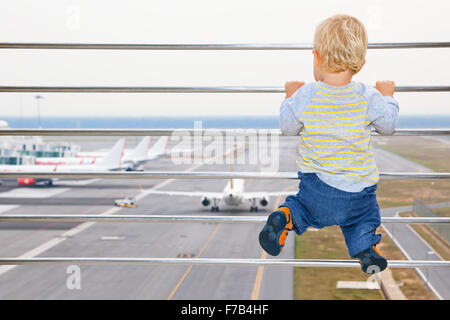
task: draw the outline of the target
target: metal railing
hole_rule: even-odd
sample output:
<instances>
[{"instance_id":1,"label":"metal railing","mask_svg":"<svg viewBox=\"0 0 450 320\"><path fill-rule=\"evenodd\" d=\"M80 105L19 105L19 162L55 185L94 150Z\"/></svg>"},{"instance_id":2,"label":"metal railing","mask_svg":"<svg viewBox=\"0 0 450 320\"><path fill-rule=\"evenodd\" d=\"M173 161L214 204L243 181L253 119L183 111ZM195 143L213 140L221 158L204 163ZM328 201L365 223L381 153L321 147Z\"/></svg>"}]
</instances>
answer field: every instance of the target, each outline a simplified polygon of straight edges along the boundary
<instances>
[{"instance_id":1,"label":"metal railing","mask_svg":"<svg viewBox=\"0 0 450 320\"><path fill-rule=\"evenodd\" d=\"M118 44L96 43L0 43L0 49L61 49L84 50L265 50L313 50L313 44L298 43L276 44L272 43L266 44L193 44ZM404 43L368 43L368 49L411 49L434 48L450 48L450 42L406 42Z\"/></svg>"},{"instance_id":2,"label":"metal railing","mask_svg":"<svg viewBox=\"0 0 450 320\"><path fill-rule=\"evenodd\" d=\"M2 128L0 131L0 136L30 136L34 135L41 136L173 136L192 136L196 135L209 136L255 136L263 134L274 136L284 136L279 129L217 129L213 128L209 129L191 129L187 128L173 129L16 129ZM393 135L400 136L435 136L450 135L450 129L443 128L439 129L434 128L424 129L408 129L396 129ZM382 135L374 131L372 131L372 135Z\"/></svg>"},{"instance_id":3,"label":"metal railing","mask_svg":"<svg viewBox=\"0 0 450 320\"><path fill-rule=\"evenodd\" d=\"M0 179L5 178L17 178L21 177L28 178L42 178L46 179L55 178L84 178L88 179L92 178L113 179L230 179L234 178L245 179L299 179L297 172L206 172L165 171L148 171L130 172L108 171L85 172L81 171L73 172L61 172L56 171L52 172L0 172ZM433 172L429 173L415 172L380 172L380 177L384 179L450 179L450 172Z\"/></svg>"},{"instance_id":4,"label":"metal railing","mask_svg":"<svg viewBox=\"0 0 450 320\"><path fill-rule=\"evenodd\" d=\"M139 222L158 223L193 223L197 222L210 223L263 223L267 221L267 216L217 216L195 215L174 215L170 214L164 215L89 215L82 214L78 215L33 215L2 214L0 217L0 222L121 222L130 222L135 223ZM431 223L435 224L450 223L450 217L381 217L381 223L390 224L427 224Z\"/></svg>"},{"instance_id":5,"label":"metal railing","mask_svg":"<svg viewBox=\"0 0 450 320\"><path fill-rule=\"evenodd\" d=\"M163 265L192 265L227 266L274 266L297 267L361 267L357 260L305 259L240 259L218 258L162 258L108 257L39 257L37 258L0 258L0 265L29 265L60 264L102 264ZM121 222L141 222L190 223L194 222L213 223L265 223L267 216L197 216L175 215L9 215L0 215L0 222ZM435 268L450 267L450 261L408 260L389 260L387 265L391 268ZM382 223L450 223L450 218L442 217L401 217L381 217Z\"/></svg>"},{"instance_id":6,"label":"metal railing","mask_svg":"<svg viewBox=\"0 0 450 320\"><path fill-rule=\"evenodd\" d=\"M248 259L204 258L130 258L104 257L100 258L96 257L67 257L63 258L55 257L40 257L38 258L0 258L0 265L53 264L135 264L156 265L160 264L169 265L195 265L236 266L274 266L297 267L355 267L360 268L359 262L355 260L336 260L302 259ZM390 260L387 265L391 268L433 268L450 267L450 261L434 261L418 260L414 261L408 260Z\"/></svg>"},{"instance_id":7,"label":"metal railing","mask_svg":"<svg viewBox=\"0 0 450 320\"><path fill-rule=\"evenodd\" d=\"M0 86L0 92L17 93L29 93L34 92L45 93L43 92L52 93L285 93L284 87L259 87L237 86L204 86L182 87L145 86L135 86L131 87L123 86L75 86L66 86L62 87L58 86ZM395 86L395 92L450 92L450 86Z\"/></svg>"},{"instance_id":8,"label":"metal railing","mask_svg":"<svg viewBox=\"0 0 450 320\"><path fill-rule=\"evenodd\" d=\"M274 259L158 258L124 258L52 257L40 258L0 258L0 265L45 264L78 264L82 263L97 264L132 264L205 265L241 265L254 266L267 265L301 267L360 267L358 261L342 260ZM297 173L287 172L267 173L247 172L113 172L55 172L51 173L33 172L0 172L0 178L26 177L33 178L64 178L149 179L227 179L232 178L255 179L298 179ZM58 49L91 50L312 50L312 44L114 44L72 43L0 43L0 49ZM279 87L211 86L183 87L101 87L72 86L68 87L54 86L0 86L0 92L53 92L76 93L283 93L285 88ZM61 222L169 222L260 223L265 221L266 217L250 216L233 217L217 216L133 215L0 215L0 222L34 221ZM62 136L148 136L191 135L197 133L204 135L233 135L250 136L259 134L257 129L207 129L201 130L179 129L0 129L0 136L23 135ZM367 48L375 49L450 48L450 42L420 42L416 43L370 43ZM450 261L406 261L392 260L387 263L392 268L425 268L450 267ZM386 172L379 175L385 179L450 179L450 173L392 173ZM382 223L449 223L450 218L432 217L423 218L413 217L403 218L391 217L382 219ZM450 128L441 129L397 129L394 135L450 135ZM397 86L395 92L450 92L450 86ZM282 135L279 130L266 130L268 134Z\"/></svg>"}]
</instances>

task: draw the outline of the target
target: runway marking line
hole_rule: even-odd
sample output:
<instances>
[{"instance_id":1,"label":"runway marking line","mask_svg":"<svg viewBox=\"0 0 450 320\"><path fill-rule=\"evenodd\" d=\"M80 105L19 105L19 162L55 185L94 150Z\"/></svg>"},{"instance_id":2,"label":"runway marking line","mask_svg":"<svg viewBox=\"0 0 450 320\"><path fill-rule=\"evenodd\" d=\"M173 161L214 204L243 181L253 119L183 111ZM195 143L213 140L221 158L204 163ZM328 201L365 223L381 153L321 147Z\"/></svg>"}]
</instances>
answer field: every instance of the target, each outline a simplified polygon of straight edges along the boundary
<instances>
[{"instance_id":1,"label":"runway marking line","mask_svg":"<svg viewBox=\"0 0 450 320\"><path fill-rule=\"evenodd\" d=\"M256 277L253 289L251 295L250 300L258 300L258 298L262 281L263 274L264 270L264 266L259 266L258 268ZM267 257L267 253L263 250L262 254L261 255L261 259L266 259Z\"/></svg>"},{"instance_id":2,"label":"runway marking line","mask_svg":"<svg viewBox=\"0 0 450 320\"><path fill-rule=\"evenodd\" d=\"M178 290L192 269L193 265L190 265L180 279L175 287L169 295L167 299L167 300L171 300ZM199 251L199 253L194 257L196 258L200 258L203 253L206 249L213 238L217 232L221 225L222 224L218 224L214 230L212 232L205 243Z\"/></svg>"},{"instance_id":3,"label":"runway marking line","mask_svg":"<svg viewBox=\"0 0 450 320\"><path fill-rule=\"evenodd\" d=\"M53 225L56 222L51 222L44 224L41 228L31 231L27 232L24 234L20 234L15 237L12 238L8 241L2 244L2 248L3 248L7 247L13 243L26 239L33 235L38 233L46 229L46 227ZM90 209L99 205L109 198L105 198L98 201L86 208L77 212L76 214L83 214L90 210ZM101 179L91 179L87 181L83 184L86 185L97 181ZM0 276L3 272L3 268L4 267L0 266ZM15 209L16 208L20 207L20 205L14 205ZM70 190L72 189L67 189Z\"/></svg>"},{"instance_id":4,"label":"runway marking line","mask_svg":"<svg viewBox=\"0 0 450 320\"><path fill-rule=\"evenodd\" d=\"M433 252L432 254L436 255L440 260L446 260L427 242L426 242L424 238L415 230L409 225L407 224L406 226L415 234L417 238L423 242L423 243L430 249L428 250Z\"/></svg>"},{"instance_id":5,"label":"runway marking line","mask_svg":"<svg viewBox=\"0 0 450 320\"><path fill-rule=\"evenodd\" d=\"M54 189L46 188L23 188L19 187L5 192L0 193L0 198L5 198L9 199L14 198L14 199L21 198L31 198L40 199L49 198L64 192L71 190L71 188L52 188Z\"/></svg>"},{"instance_id":6,"label":"runway marking line","mask_svg":"<svg viewBox=\"0 0 450 320\"><path fill-rule=\"evenodd\" d=\"M167 299L167 300L171 300L192 269L193 265L190 265L185 272L175 287L169 295ZM196 256L196 258L199 258L203 253L217 232L221 224L218 224L209 237ZM224 154L223 153L214 157L214 159L225 156L225 157L229 155L230 153L235 152L242 149L242 146L238 146L240 147L235 147L231 150ZM198 167L204 164L201 164L196 167Z\"/></svg>"},{"instance_id":7,"label":"runway marking line","mask_svg":"<svg viewBox=\"0 0 450 320\"><path fill-rule=\"evenodd\" d=\"M48 227L57 223L58 222L49 222L44 224L41 228L31 231L27 232L24 234L20 234L15 237L12 238L8 241L2 244L2 248L3 248L7 247L13 243L26 239L44 230ZM94 203L86 208L85 208L75 213L78 214L84 214L90 210L90 209L100 205L110 198L105 198L100 200L99 200ZM2 266L1 268L0 266L0 276L1 274Z\"/></svg>"},{"instance_id":8,"label":"runway marking line","mask_svg":"<svg viewBox=\"0 0 450 320\"><path fill-rule=\"evenodd\" d=\"M18 205L0 205L0 214L5 212L16 208L20 206Z\"/></svg>"},{"instance_id":9,"label":"runway marking line","mask_svg":"<svg viewBox=\"0 0 450 320\"><path fill-rule=\"evenodd\" d=\"M258 267L256 277L252 291L251 295L250 300L258 300L262 281L264 270L264 265L263 267L262 265ZM282 195L279 195L274 205L273 210L274 212L280 204L281 202ZM266 259L267 257L267 253L263 250L262 249L261 259ZM284 192L288 191L288 189L292 188L292 186L288 186L281 191Z\"/></svg>"},{"instance_id":10,"label":"runway marking line","mask_svg":"<svg viewBox=\"0 0 450 320\"><path fill-rule=\"evenodd\" d=\"M400 250L407 260L412 260L411 256L410 256L404 248L394 236L393 233L394 232L394 228L390 228L393 230L392 233L389 229L385 224L380 224L383 229L392 240L394 243ZM434 287L427 279L423 273L419 268L414 268L424 282L436 296L439 300L443 300L443 298L437 291Z\"/></svg>"},{"instance_id":11,"label":"runway marking line","mask_svg":"<svg viewBox=\"0 0 450 320\"><path fill-rule=\"evenodd\" d=\"M38 255L59 244L68 238L82 231L96 223L94 222L86 222L80 224L73 228L66 231L61 234L55 236L49 240L39 246L32 249L19 256L18 258L32 258ZM13 243L18 241L23 240L44 230L48 226L55 224L57 222L50 222L43 225L42 228L33 231L14 239L14 241L10 241L5 245L2 246L3 248ZM5 265L0 267L0 276L13 269L17 267L17 265ZM81 211L86 212L90 209L99 205L104 202L106 198L96 202L96 203ZM101 214L112 214L111 209L118 209L116 208L112 208Z\"/></svg>"}]
</instances>

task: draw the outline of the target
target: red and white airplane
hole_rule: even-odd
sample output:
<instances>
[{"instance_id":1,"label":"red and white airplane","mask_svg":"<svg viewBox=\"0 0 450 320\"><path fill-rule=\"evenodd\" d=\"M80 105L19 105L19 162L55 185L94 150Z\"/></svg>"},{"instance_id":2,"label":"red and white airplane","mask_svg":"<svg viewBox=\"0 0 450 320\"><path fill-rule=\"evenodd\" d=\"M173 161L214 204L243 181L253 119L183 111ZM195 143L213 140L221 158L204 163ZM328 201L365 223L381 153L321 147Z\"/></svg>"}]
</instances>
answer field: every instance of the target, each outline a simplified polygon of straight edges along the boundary
<instances>
[{"instance_id":1,"label":"red and white airplane","mask_svg":"<svg viewBox=\"0 0 450 320\"><path fill-rule=\"evenodd\" d=\"M162 137L150 148L151 137L144 137L136 147L134 150L125 150L122 160L121 168L130 171L136 170L143 164L148 161L154 160L162 156L166 153L166 149L168 141L168 137ZM79 152L76 157L48 158L37 158L35 164L40 165L92 165L98 162L106 156L109 152Z\"/></svg>"},{"instance_id":2,"label":"red and white airplane","mask_svg":"<svg viewBox=\"0 0 450 320\"><path fill-rule=\"evenodd\" d=\"M87 165L0 165L0 172L40 172L44 173L49 172L70 172L103 171L115 171L121 169L121 162L126 141L123 137L115 144L111 150L105 157L93 164ZM21 185L33 185L39 183L44 183L48 185L52 185L52 179L19 178L17 182Z\"/></svg>"},{"instance_id":3,"label":"red and white airplane","mask_svg":"<svg viewBox=\"0 0 450 320\"><path fill-rule=\"evenodd\" d=\"M96 153L91 156L84 156L80 157L79 153L74 157L40 157L36 159L35 164L38 165L89 165L94 164L102 158L109 153L107 151L99 153ZM144 137L134 150L125 150L122 160L122 163L132 159L141 159L145 157L149 149L151 137Z\"/></svg>"}]
</instances>

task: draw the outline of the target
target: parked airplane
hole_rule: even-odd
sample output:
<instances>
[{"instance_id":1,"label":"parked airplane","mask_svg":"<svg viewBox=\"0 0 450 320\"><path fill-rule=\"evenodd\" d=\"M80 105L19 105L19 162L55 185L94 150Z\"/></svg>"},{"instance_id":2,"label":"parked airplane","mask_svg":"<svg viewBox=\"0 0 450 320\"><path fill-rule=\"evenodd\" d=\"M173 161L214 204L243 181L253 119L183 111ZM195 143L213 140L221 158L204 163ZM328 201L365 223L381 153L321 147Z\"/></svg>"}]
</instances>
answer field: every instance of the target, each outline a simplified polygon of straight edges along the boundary
<instances>
[{"instance_id":1,"label":"parked airplane","mask_svg":"<svg viewBox=\"0 0 450 320\"><path fill-rule=\"evenodd\" d=\"M88 156L78 157L79 152L76 157L41 157L36 159L35 164L38 165L91 165L97 162L106 155L108 154L108 151L102 152L93 153L93 156ZM144 137L138 145L132 150L125 150L122 160L122 163L128 162L134 159L145 159L147 152L148 152L151 140L151 137Z\"/></svg>"},{"instance_id":2,"label":"parked airplane","mask_svg":"<svg viewBox=\"0 0 450 320\"><path fill-rule=\"evenodd\" d=\"M104 157L107 152L105 151L95 151L91 152L78 152L76 156L78 158L100 158ZM163 144L166 144L168 140L168 137L161 137L160 140L165 141ZM131 152L130 150L126 150L125 153L124 157L127 156L129 156ZM150 148L148 151L149 155L152 152ZM150 138L152 137L146 137L143 139L148 138L152 139ZM151 142L149 141L148 141L149 143ZM141 142L142 144L142 139Z\"/></svg>"},{"instance_id":3,"label":"parked airplane","mask_svg":"<svg viewBox=\"0 0 450 320\"><path fill-rule=\"evenodd\" d=\"M145 162L155 160L165 154L168 141L168 137L162 137L150 148L151 137L144 137L136 147L132 150L125 150L122 160L121 169L128 171L144 170L141 167ZM35 161L37 165L91 165L96 163L105 156L108 152L84 152L82 153L78 153L76 157L66 158L39 158Z\"/></svg>"},{"instance_id":4,"label":"parked airplane","mask_svg":"<svg viewBox=\"0 0 450 320\"><path fill-rule=\"evenodd\" d=\"M51 172L75 172L98 171L111 171L120 170L122 156L125 145L125 139L122 138L115 144L109 153L95 164L87 165L14 165L0 165L0 172L38 172L42 173ZM17 182L21 185L31 185L39 183L44 183L48 185L52 185L52 179L47 179L43 178L38 179L32 178L19 178Z\"/></svg>"},{"instance_id":5,"label":"parked airplane","mask_svg":"<svg viewBox=\"0 0 450 320\"><path fill-rule=\"evenodd\" d=\"M123 164L121 167L127 171L143 171L142 165L147 162L155 160L165 155L167 147L169 137L163 135L149 150L148 146L149 144L143 144L144 138L141 142L136 148L133 153L128 156L124 156L124 159L122 160ZM145 145L148 147L144 148L144 146ZM150 138L149 136L145 138Z\"/></svg>"},{"instance_id":6,"label":"parked airplane","mask_svg":"<svg viewBox=\"0 0 450 320\"><path fill-rule=\"evenodd\" d=\"M250 211L254 212L258 211L257 202L262 206L268 206L270 196L292 195L296 192L245 192L245 181L242 179L231 179L226 185L222 192L212 192L194 191L190 192L178 191L164 191L154 190L150 193L155 194L175 196L181 196L200 197L202 206L209 206L211 203L211 212L217 212L219 211L218 203L223 200L225 204L232 206L238 206L249 200L251 204Z\"/></svg>"}]
</instances>

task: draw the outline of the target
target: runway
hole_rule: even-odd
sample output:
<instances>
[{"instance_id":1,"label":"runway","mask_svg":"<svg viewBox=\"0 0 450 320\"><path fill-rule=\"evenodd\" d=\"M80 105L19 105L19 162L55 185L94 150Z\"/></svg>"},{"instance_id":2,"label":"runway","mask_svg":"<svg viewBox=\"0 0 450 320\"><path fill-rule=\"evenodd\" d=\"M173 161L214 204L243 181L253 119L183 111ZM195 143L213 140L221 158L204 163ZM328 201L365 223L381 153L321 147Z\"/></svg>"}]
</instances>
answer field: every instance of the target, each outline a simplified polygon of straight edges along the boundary
<instances>
[{"instance_id":1,"label":"runway","mask_svg":"<svg viewBox=\"0 0 450 320\"><path fill-rule=\"evenodd\" d=\"M67 282L70 277L66 265L36 265L32 266L0 266L0 299L293 299L294 285L294 272L292 267L202 266L141 266L119 265L81 265L81 289L68 289ZM237 258L268 258L258 243L258 234L263 224L171 223L24 223L0 223L0 256L6 257L168 257ZM0 214L163 214L210 215L210 209L202 206L198 198L168 196L149 194L150 189L186 191L222 191L227 181L222 180L109 180L95 179L84 185L78 181L56 180L54 187L34 187L16 188L10 182L0 186ZM387 152L376 149L375 154L380 171L423 171L423 167ZM298 181L286 180L246 180L246 191L285 191L296 190ZM295 138L280 139L279 171L297 171ZM273 197L265 209L259 206L259 213L249 213L250 203L238 208L230 208L221 204L219 215L267 215L276 204L284 199ZM230 171L228 164L180 164L175 170L214 171ZM127 195L136 196L138 200L137 208L113 208L113 200ZM163 158L147 164L146 169L156 171L173 170L174 165L170 158ZM276 258L294 258L294 237L291 233L283 252ZM232 168L236 171L261 171L260 165L238 164ZM48 189L57 190L47 197L42 196ZM90 143L89 148L95 148L98 144ZM14 193L15 197L1 196Z\"/></svg>"},{"instance_id":2,"label":"runway","mask_svg":"<svg viewBox=\"0 0 450 320\"><path fill-rule=\"evenodd\" d=\"M293 299L293 268L279 267L251 267L169 266L81 265L81 290L71 290L67 288L67 266L36 266L0 267L0 299L251 299ZM193 223L183 224L95 223L91 224L61 223L2 223L0 227L0 256L13 257L37 253L43 257L69 256L152 257L200 257L260 258L263 253L258 242L258 234L263 224L225 224ZM210 210L201 206L200 199L163 196L159 195L146 195L146 191L159 185L161 190L187 190L222 191L227 181L219 180L97 180L85 186L76 186L65 181L55 182L55 187L70 189L47 198L30 198L29 194L24 199L0 197L0 205L19 206L3 212L11 214L101 214L106 212L125 214L211 214ZM265 191L296 190L297 181L247 180L246 191ZM280 146L281 154L290 156L280 156L280 167L282 171L295 171L295 144L285 142ZM137 208L114 209L112 200L126 195L141 196ZM229 170L229 165L193 165L178 165L176 170L196 170L200 171ZM174 166L170 159L164 158L148 164L147 170L171 170ZM222 205L220 214L235 215L249 215L250 202L240 208L228 208ZM280 258L294 258L294 238L291 234ZM261 169L256 165L234 165L234 171L255 171ZM272 197L267 210L260 207L259 215L267 215L277 199ZM0 193L12 191L9 186L1 186Z\"/></svg>"},{"instance_id":3,"label":"runway","mask_svg":"<svg viewBox=\"0 0 450 320\"><path fill-rule=\"evenodd\" d=\"M433 260L437 261L445 259L438 254L410 225L398 225L393 224L389 225L385 225L384 229L395 242L404 255L410 260ZM450 300L450 268L436 268L432 269L422 268L415 268L419 275L436 296L439 299ZM390 217L394 216L398 213L412 211L412 206L408 206L406 207L389 208L387 209L381 210L381 217ZM441 207L447 209L450 205L449 201L432 205L429 207L437 208Z\"/></svg>"}]
</instances>

